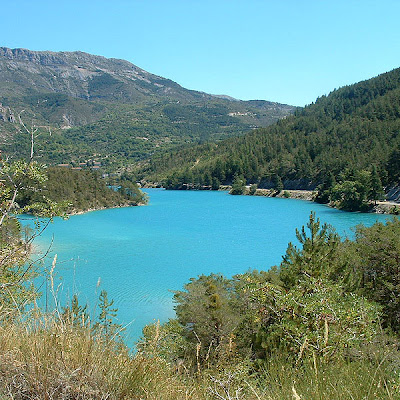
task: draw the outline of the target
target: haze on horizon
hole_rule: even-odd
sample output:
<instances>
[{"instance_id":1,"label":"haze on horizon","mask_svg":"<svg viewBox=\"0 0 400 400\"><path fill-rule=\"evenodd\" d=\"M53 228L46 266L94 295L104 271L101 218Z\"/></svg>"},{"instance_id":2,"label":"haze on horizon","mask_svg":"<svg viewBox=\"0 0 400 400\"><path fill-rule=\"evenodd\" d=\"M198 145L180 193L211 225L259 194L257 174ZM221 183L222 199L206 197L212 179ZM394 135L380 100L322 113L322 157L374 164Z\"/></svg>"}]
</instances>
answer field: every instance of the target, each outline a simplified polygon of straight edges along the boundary
<instances>
[{"instance_id":1,"label":"haze on horizon","mask_svg":"<svg viewBox=\"0 0 400 400\"><path fill-rule=\"evenodd\" d=\"M173 80L186 88L219 95L227 95L241 100L260 99L301 106L311 103L319 96L326 94L336 88L372 77L400 66L400 26L398 22L400 3L396 0L371 1L341 0L330 2L315 0L284 0L279 2L270 0L205 0L201 1L157 0L116 0L111 3L104 0L72 1L57 3L47 0L20 0L17 9L15 4L7 6L7 18L3 18L0 26L1 46L34 50L69 51L77 50L103 56L127 60L147 71ZM18 21L10 15L18 16Z\"/></svg>"}]
</instances>

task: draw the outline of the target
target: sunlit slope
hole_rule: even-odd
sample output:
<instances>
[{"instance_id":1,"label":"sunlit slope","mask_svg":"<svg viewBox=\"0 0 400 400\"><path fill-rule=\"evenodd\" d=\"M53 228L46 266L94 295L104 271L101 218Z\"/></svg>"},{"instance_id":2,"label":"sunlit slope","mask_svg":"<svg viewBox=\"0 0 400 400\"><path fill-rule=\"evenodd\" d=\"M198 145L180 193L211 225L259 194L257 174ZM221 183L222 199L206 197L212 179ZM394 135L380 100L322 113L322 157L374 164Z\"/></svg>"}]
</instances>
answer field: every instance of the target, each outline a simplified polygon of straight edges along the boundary
<instances>
[{"instance_id":1,"label":"sunlit slope","mask_svg":"<svg viewBox=\"0 0 400 400\"><path fill-rule=\"evenodd\" d=\"M19 131L18 123L21 112L24 121L42 127L43 131L51 129L52 136L40 137L37 141L47 149L43 155L48 161L58 163L85 159L94 155L103 160L129 163L148 157L158 150L188 143L196 143L241 135L254 128L268 125L293 112L294 107L266 101L241 101L221 96L217 96L186 89L172 81L147 72L127 61L96 56L81 52L41 52L22 49L10 49L2 47L0 51L0 135L9 139ZM19 152L24 139L17 135L9 151Z\"/></svg>"},{"instance_id":2,"label":"sunlit slope","mask_svg":"<svg viewBox=\"0 0 400 400\"><path fill-rule=\"evenodd\" d=\"M384 182L393 182L399 179L400 107L400 69L396 69L369 80L335 90L328 95L317 99L315 103L296 111L295 115L282 119L275 124L264 129L258 129L242 137L181 149L173 153L165 153L154 158L143 170L143 177L150 180L157 181L168 178L170 182L181 183L199 182L205 184L214 178L223 183L231 183L235 175L244 175L248 183L269 184L279 177L288 183L300 187L309 187L322 182L329 173L338 176L346 169L368 169L375 163Z\"/></svg>"}]
</instances>

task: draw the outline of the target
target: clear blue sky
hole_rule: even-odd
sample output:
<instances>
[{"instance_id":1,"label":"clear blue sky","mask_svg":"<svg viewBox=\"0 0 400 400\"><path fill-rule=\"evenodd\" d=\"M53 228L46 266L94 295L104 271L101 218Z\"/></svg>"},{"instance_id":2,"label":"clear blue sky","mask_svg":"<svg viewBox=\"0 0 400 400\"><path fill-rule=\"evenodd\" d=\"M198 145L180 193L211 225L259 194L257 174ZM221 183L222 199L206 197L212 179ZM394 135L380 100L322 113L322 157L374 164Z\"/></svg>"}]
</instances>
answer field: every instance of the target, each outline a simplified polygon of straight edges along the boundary
<instances>
[{"instance_id":1,"label":"clear blue sky","mask_svg":"<svg viewBox=\"0 0 400 400\"><path fill-rule=\"evenodd\" d=\"M50 0L20 0L13 2L0 0L2 7L0 26L0 46L38 50L69 51L79 50L103 56L125 59L150 72L173 80L185 87L215 94L225 94L241 99L263 99L301 106L312 102L319 96L341 86L366 79L400 66L400 0L164 0Z\"/></svg>"}]
</instances>

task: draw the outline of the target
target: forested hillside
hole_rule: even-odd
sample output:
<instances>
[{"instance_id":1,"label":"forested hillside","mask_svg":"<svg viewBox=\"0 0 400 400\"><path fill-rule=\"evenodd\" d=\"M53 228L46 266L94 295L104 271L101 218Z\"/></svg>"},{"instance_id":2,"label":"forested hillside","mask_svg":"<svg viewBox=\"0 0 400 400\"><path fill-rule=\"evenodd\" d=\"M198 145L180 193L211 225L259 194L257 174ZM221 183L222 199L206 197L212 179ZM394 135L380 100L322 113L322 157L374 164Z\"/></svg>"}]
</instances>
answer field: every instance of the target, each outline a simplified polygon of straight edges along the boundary
<instances>
[{"instance_id":1,"label":"forested hillside","mask_svg":"<svg viewBox=\"0 0 400 400\"><path fill-rule=\"evenodd\" d=\"M283 183L282 188L314 188L318 185L325 183L324 191L338 183L352 182L353 190L357 183L370 178L373 174L385 185L397 183L400 175L400 69L396 69L369 80L335 90L328 95L317 99L315 103L296 111L294 116L288 117L265 129L259 129L242 137L230 139L216 143L209 143L155 156L142 171L142 178L151 181L163 181L169 188L198 187L232 183L236 177L243 177L246 184L257 184L261 187L278 187Z\"/></svg>"},{"instance_id":2,"label":"forested hillside","mask_svg":"<svg viewBox=\"0 0 400 400\"><path fill-rule=\"evenodd\" d=\"M111 178L103 178L97 171L83 170L73 170L66 168L51 167L47 171L47 179L41 193L48 197L55 202L68 202L67 212L76 212L94 209L124 206L133 206L141 204L145 204L147 200L145 195L138 187L132 176L127 176ZM114 185L107 185L111 183Z\"/></svg>"},{"instance_id":3,"label":"forested hillside","mask_svg":"<svg viewBox=\"0 0 400 400\"><path fill-rule=\"evenodd\" d=\"M24 207L26 212L36 212L34 205L42 203L44 198L53 203L63 204L63 209L65 213L72 213L105 208L124 206L133 206L147 203L147 197L138 187L132 176L118 176L111 178L104 179L98 172L89 170L72 170L68 168L51 167L45 170L46 174L46 178L43 182L40 190L20 193L16 199L20 207ZM28 204L33 204L34 206L29 209ZM113 185L107 185L108 182Z\"/></svg>"},{"instance_id":4,"label":"forested hillside","mask_svg":"<svg viewBox=\"0 0 400 400\"><path fill-rule=\"evenodd\" d=\"M26 145L24 138L20 133L19 120L21 113L24 121L38 128L37 146L43 148L42 159L53 164L79 162L95 157L102 162L103 166L111 165L110 169L130 164L146 158L158 151L189 143L196 143L241 135L253 128L268 125L293 112L294 107L266 101L242 101L186 89L172 81L152 74L124 60L110 59L81 52L41 52L22 49L10 49L2 47L0 51L0 136L4 142L2 150L18 157Z\"/></svg>"}]
</instances>

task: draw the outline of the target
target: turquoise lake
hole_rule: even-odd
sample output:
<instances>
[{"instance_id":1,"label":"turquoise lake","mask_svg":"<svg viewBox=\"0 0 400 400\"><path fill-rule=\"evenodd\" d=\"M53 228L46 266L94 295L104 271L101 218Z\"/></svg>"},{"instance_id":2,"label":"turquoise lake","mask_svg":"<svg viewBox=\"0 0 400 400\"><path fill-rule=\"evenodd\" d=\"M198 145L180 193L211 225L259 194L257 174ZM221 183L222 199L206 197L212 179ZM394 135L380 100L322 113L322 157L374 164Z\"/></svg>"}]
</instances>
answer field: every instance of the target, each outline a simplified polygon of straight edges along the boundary
<instances>
[{"instance_id":1,"label":"turquoise lake","mask_svg":"<svg viewBox=\"0 0 400 400\"><path fill-rule=\"evenodd\" d=\"M213 272L231 276L252 269L267 269L273 265L279 265L289 241L295 242L295 229L307 223L310 212L314 210L321 221L333 225L341 236L353 237L352 228L358 224L372 225L376 220L383 221L388 217L381 215L343 212L310 202L297 200L246 196L232 196L224 192L194 191L167 191L160 189L147 189L151 201L148 206L103 210L70 217L67 221L56 219L34 243L41 252L48 248L53 239L46 265L50 266L54 255L58 254L55 283L59 288L59 295L63 302L77 293L82 303L87 303L91 314L96 314L96 303L101 290L105 289L118 307L118 322L127 326L127 342L131 344L140 337L143 326L158 319L162 322L174 316L171 290L180 290L190 278Z\"/></svg>"}]
</instances>

